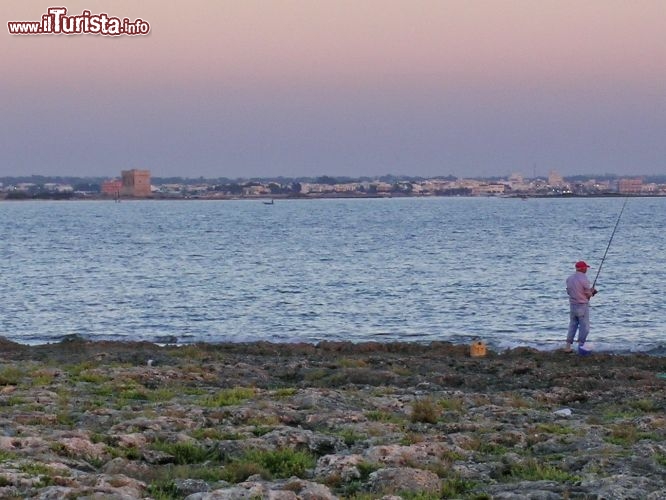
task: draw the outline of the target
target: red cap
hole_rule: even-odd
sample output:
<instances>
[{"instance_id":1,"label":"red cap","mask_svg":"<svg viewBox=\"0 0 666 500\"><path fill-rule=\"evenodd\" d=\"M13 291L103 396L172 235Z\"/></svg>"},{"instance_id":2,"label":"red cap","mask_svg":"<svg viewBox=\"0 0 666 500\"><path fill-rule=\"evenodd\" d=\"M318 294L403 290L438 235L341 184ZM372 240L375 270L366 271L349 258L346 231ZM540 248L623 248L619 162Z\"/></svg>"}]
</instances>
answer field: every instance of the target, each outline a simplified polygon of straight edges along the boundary
<instances>
[{"instance_id":1,"label":"red cap","mask_svg":"<svg viewBox=\"0 0 666 500\"><path fill-rule=\"evenodd\" d=\"M592 267L585 262L581 260L581 261L576 262L575 266L577 270L578 269L586 269Z\"/></svg>"}]
</instances>

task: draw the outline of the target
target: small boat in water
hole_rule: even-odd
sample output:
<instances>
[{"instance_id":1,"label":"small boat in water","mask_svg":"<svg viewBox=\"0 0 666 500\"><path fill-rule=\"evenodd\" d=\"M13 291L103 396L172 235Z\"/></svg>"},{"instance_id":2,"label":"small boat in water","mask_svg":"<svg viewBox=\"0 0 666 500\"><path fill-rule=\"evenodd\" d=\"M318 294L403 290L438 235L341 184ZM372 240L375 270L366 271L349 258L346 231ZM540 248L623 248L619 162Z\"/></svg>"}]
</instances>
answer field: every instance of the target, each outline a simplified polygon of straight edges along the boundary
<instances>
[{"instance_id":1,"label":"small boat in water","mask_svg":"<svg viewBox=\"0 0 666 500\"><path fill-rule=\"evenodd\" d=\"M272 205L274 204L274 200L272 199L269 201L264 201L263 204L268 205Z\"/></svg>"}]
</instances>

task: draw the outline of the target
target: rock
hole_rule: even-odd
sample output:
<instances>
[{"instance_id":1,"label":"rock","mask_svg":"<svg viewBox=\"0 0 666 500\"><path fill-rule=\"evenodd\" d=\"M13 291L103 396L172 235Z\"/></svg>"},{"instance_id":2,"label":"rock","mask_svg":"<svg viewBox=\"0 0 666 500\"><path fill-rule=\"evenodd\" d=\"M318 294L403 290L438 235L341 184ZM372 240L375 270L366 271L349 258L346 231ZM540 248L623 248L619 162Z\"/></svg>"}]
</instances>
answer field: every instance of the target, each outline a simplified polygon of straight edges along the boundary
<instances>
[{"instance_id":1,"label":"rock","mask_svg":"<svg viewBox=\"0 0 666 500\"><path fill-rule=\"evenodd\" d=\"M392 467L378 470L370 474L369 479L369 485L371 490L378 493L388 493L399 494L403 492L436 494L440 492L441 488L441 481L439 477L431 471L406 467L396 468Z\"/></svg>"},{"instance_id":2,"label":"rock","mask_svg":"<svg viewBox=\"0 0 666 500\"><path fill-rule=\"evenodd\" d=\"M661 495L653 498L666 498L664 494L666 489L662 483L644 477L621 474L603 478L588 478L581 481L579 489L588 492L592 491L596 493L597 498L602 498L606 500L622 500L630 498L648 498L649 495L654 495L661 492Z\"/></svg>"},{"instance_id":3,"label":"rock","mask_svg":"<svg viewBox=\"0 0 666 500\"><path fill-rule=\"evenodd\" d=\"M205 481L198 479L174 479L174 485L176 490L179 495L187 496L195 493L206 492L210 491L210 486Z\"/></svg>"},{"instance_id":4,"label":"rock","mask_svg":"<svg viewBox=\"0 0 666 500\"><path fill-rule=\"evenodd\" d=\"M523 482L490 486L488 490L492 495L492 499L513 500L559 500L566 497L567 487L558 483L549 481L526 481Z\"/></svg>"},{"instance_id":5,"label":"rock","mask_svg":"<svg viewBox=\"0 0 666 500\"><path fill-rule=\"evenodd\" d=\"M569 408L563 408L553 412L555 416L562 417L570 417L572 414L572 410Z\"/></svg>"},{"instance_id":6,"label":"rock","mask_svg":"<svg viewBox=\"0 0 666 500\"><path fill-rule=\"evenodd\" d=\"M329 453L342 450L344 446L339 438L303 429L286 427L276 429L269 433L265 434L262 438L264 442L277 449L281 448L306 449L318 455Z\"/></svg>"},{"instance_id":7,"label":"rock","mask_svg":"<svg viewBox=\"0 0 666 500\"><path fill-rule=\"evenodd\" d=\"M111 496L119 495L118 499L124 498L131 499L141 498L145 496L146 486L144 482L128 477L122 474L112 474L114 475L100 474L97 478L94 488L95 494L102 493Z\"/></svg>"},{"instance_id":8,"label":"rock","mask_svg":"<svg viewBox=\"0 0 666 500\"><path fill-rule=\"evenodd\" d=\"M138 433L132 433L130 434L122 434L116 436L117 445L122 448L134 448L139 449L146 445L147 439L145 435Z\"/></svg>"},{"instance_id":9,"label":"rock","mask_svg":"<svg viewBox=\"0 0 666 500\"><path fill-rule=\"evenodd\" d=\"M109 475L125 474L131 477L139 478L144 477L149 477L151 473L151 465L145 462L136 460L130 460L120 457L116 457L103 465L100 469L100 472Z\"/></svg>"},{"instance_id":10,"label":"rock","mask_svg":"<svg viewBox=\"0 0 666 500\"><path fill-rule=\"evenodd\" d=\"M358 467L365 462L363 456L355 454L356 455L326 455L319 458L313 475L325 483L339 479L346 483L361 478L361 473Z\"/></svg>"},{"instance_id":11,"label":"rock","mask_svg":"<svg viewBox=\"0 0 666 500\"><path fill-rule=\"evenodd\" d=\"M394 445L374 446L367 449L363 455L367 462L381 464L386 466L399 467L409 465L426 467L429 465L441 462L441 457L448 453L453 451L452 447L446 443L434 441L419 443L407 446L401 445Z\"/></svg>"},{"instance_id":12,"label":"rock","mask_svg":"<svg viewBox=\"0 0 666 500\"><path fill-rule=\"evenodd\" d=\"M82 437L74 437L66 438L60 438L60 443L65 449L70 456L80 457L89 459L98 460L106 453L106 447L104 443L92 443L89 439Z\"/></svg>"}]
</instances>

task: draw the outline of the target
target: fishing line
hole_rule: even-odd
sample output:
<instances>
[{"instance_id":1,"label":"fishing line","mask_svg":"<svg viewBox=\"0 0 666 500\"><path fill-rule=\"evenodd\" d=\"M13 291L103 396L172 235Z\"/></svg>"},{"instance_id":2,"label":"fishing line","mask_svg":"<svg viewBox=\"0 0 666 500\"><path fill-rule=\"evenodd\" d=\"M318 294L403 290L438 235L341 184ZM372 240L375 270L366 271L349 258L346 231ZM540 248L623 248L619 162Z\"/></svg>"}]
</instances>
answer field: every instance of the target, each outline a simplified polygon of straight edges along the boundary
<instances>
[{"instance_id":1,"label":"fishing line","mask_svg":"<svg viewBox=\"0 0 666 500\"><path fill-rule=\"evenodd\" d=\"M625 199L611 235L607 246L599 266L593 283L591 288L594 288L596 284L598 278L612 241L620 221L622 214L627 203L629 198L625 196Z\"/></svg>"}]
</instances>

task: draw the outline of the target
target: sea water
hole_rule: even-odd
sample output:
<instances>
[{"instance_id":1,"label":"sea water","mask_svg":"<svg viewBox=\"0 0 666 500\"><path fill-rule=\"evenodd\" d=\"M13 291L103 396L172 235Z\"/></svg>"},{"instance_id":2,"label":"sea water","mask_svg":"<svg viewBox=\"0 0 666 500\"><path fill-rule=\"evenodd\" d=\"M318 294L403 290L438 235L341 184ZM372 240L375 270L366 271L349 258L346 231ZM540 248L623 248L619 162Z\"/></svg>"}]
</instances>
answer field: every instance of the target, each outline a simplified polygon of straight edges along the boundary
<instances>
[{"instance_id":1,"label":"sea water","mask_svg":"<svg viewBox=\"0 0 666 500\"><path fill-rule=\"evenodd\" d=\"M597 350L663 352L666 317L666 270L664 264L666 198L630 198L619 220L623 198L433 198L278 200L271 206L259 200L197 201L36 201L0 203L0 336L25 344L56 342L71 334L94 340L141 340L161 343L230 342L411 341L468 343L480 339L496 350L524 346L555 350L563 345L569 321L565 280L581 258L593 267L587 273L593 282L608 247L596 285L600 293L592 299L590 340ZM608 241L619 219L611 247Z\"/></svg>"}]
</instances>

